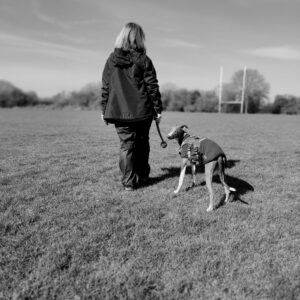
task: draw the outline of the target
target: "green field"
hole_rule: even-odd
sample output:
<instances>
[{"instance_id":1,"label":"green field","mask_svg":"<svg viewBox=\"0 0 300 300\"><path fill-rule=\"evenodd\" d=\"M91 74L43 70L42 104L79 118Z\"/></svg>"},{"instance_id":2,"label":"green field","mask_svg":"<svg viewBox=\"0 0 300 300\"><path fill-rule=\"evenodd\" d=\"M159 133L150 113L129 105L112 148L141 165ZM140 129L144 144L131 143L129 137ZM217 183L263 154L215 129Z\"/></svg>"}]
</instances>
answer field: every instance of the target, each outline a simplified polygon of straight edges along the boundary
<instances>
[{"instance_id":1,"label":"green field","mask_svg":"<svg viewBox=\"0 0 300 300\"><path fill-rule=\"evenodd\" d=\"M229 161L228 182L239 191L232 202L221 206L212 213L207 213L208 195L204 182L203 170L198 170L196 187L190 189L191 173L186 176L183 189L176 198L172 195L178 181L180 161L177 144L169 142L167 149L162 148L154 125L151 129L151 179L149 185L132 192L123 192L118 165L119 142L113 126L105 126L96 111L0 110L0 299L289 299L300 299L300 224L299 220L300 120L299 116L273 115L247 115L188 113L164 113L161 128L164 136L173 125L187 124L193 134L210 137L223 147ZM216 181L213 185L219 202L223 197L223 187Z\"/></svg>"}]
</instances>

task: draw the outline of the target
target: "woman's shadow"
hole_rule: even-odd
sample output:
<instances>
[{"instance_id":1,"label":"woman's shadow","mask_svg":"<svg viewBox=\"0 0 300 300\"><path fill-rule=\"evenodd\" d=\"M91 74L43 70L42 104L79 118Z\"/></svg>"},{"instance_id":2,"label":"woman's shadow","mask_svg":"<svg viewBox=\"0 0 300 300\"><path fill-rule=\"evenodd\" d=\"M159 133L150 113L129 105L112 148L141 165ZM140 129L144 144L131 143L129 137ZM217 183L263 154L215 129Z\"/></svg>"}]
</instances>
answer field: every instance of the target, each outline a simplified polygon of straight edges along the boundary
<instances>
[{"instance_id":1,"label":"woman's shadow","mask_svg":"<svg viewBox=\"0 0 300 300\"><path fill-rule=\"evenodd\" d=\"M226 175L226 181L229 186L235 188L236 192L232 194L230 201L231 202L235 201L239 201L244 204L249 204L240 197L251 191L254 191L254 187L247 182L239 178L228 175ZM150 178L147 185L153 185L161 181L165 180L169 178L177 177L179 178L180 171L180 167L169 167L160 169L165 173L159 176ZM230 169L234 167L241 160L227 160L227 168ZM199 166L199 164L196 168L196 173L204 173L204 165ZM213 182L221 183L218 175L217 174L213 176ZM217 207L223 206L225 199L225 195L219 202ZM186 175L191 175L191 168L187 168ZM203 181L199 184L195 186L205 185L205 181ZM185 190L189 190L194 187L189 187Z\"/></svg>"}]
</instances>

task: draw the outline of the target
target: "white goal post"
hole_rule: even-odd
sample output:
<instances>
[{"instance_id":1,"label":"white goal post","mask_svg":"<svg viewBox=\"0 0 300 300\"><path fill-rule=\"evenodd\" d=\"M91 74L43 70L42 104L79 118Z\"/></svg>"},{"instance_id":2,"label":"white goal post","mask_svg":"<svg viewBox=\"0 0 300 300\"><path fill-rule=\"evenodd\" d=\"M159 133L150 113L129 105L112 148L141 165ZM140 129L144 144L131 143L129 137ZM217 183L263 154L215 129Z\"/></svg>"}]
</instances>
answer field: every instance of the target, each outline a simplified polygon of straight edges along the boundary
<instances>
[{"instance_id":1,"label":"white goal post","mask_svg":"<svg viewBox=\"0 0 300 300\"><path fill-rule=\"evenodd\" d=\"M246 73L246 66L244 66L243 79L242 87L242 91L241 100L239 101L222 101L222 94L223 76L223 68L221 65L220 69L219 88L219 97L218 112L221 113L222 111L222 105L231 104L240 105L240 113L243 113L244 102L245 94ZM246 105L245 113L247 113L247 107Z\"/></svg>"}]
</instances>

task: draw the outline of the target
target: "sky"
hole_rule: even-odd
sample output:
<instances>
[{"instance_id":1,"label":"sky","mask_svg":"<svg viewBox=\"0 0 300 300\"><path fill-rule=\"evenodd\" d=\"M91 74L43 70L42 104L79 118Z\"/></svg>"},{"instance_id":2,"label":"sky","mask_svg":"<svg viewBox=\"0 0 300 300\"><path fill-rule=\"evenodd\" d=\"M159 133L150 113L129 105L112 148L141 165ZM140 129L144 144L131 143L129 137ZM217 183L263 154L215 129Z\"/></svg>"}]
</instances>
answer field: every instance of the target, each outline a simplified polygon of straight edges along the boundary
<instances>
[{"instance_id":1,"label":"sky","mask_svg":"<svg viewBox=\"0 0 300 300\"><path fill-rule=\"evenodd\" d=\"M41 97L52 96L62 91L80 90L85 84L100 82L104 65L109 55L113 50L116 37L127 22L135 22L142 26L146 35L147 55L153 60L159 83L162 88L170 84L182 88L202 90L210 90L218 87L220 67L223 66L223 82L229 82L236 71L245 68L258 70L270 85L270 101L278 94L291 94L300 97L300 0L50 0L0 0L0 79L8 81L26 91L35 91Z\"/></svg>"}]
</instances>

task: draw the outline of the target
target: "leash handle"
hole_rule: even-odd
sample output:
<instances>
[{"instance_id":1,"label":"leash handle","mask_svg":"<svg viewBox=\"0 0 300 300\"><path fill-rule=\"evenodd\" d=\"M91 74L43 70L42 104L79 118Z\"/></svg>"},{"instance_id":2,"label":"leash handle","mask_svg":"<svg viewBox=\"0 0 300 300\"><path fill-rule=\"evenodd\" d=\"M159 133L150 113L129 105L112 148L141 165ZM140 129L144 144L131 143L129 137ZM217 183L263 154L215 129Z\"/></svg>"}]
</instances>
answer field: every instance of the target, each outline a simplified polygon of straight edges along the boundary
<instances>
[{"instance_id":1,"label":"leash handle","mask_svg":"<svg viewBox=\"0 0 300 300\"><path fill-rule=\"evenodd\" d=\"M161 144L160 144L162 148L166 148L167 146L167 144L164 140L161 133L159 126L159 122L158 122L155 120L157 130L161 140Z\"/></svg>"}]
</instances>

